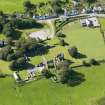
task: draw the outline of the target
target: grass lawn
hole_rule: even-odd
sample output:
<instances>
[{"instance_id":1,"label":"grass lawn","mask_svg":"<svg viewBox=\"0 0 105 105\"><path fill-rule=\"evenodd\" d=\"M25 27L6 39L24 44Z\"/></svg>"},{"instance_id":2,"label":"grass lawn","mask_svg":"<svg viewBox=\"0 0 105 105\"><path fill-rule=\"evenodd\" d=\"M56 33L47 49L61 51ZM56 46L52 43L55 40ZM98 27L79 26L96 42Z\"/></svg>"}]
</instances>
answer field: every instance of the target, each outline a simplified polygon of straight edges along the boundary
<instances>
[{"instance_id":1,"label":"grass lawn","mask_svg":"<svg viewBox=\"0 0 105 105\"><path fill-rule=\"evenodd\" d=\"M105 31L105 18L99 18L100 23L103 30Z\"/></svg>"},{"instance_id":2,"label":"grass lawn","mask_svg":"<svg viewBox=\"0 0 105 105\"><path fill-rule=\"evenodd\" d=\"M0 79L0 94L1 92L0 99L0 105L48 105L95 105L94 102L105 95L105 68L105 64L102 64L98 66L75 68L75 71L79 72L85 76L85 81L80 84L75 86L76 87L67 87L69 86L53 83L52 81L44 79L38 80L40 81L33 82L21 87L16 86L16 84L14 84L14 80L10 78L8 78ZM105 46L98 28L97 29L83 28L80 25L78 21L75 23L71 23L67 25L63 28L64 33L68 36L65 38L66 42L70 44L70 46L74 46L74 45L78 47L80 52L86 55L87 57L86 59L94 58L99 59L104 59L105 57ZM65 58L75 60L73 61L81 63L81 60L76 60L71 58L68 53L67 48L68 47L62 47L58 45L53 48L49 49L49 53L44 55L47 59L51 59L56 55L61 52L64 52L65 56ZM8 63L1 61L0 62L0 69L5 72L10 73L10 71L8 67ZM36 64L43 60L41 56L37 56L32 58L31 59L31 63ZM51 45L59 44L57 43L59 42L57 38L55 38L52 40L46 41ZM24 76L27 73L24 71L20 73Z\"/></svg>"},{"instance_id":3,"label":"grass lawn","mask_svg":"<svg viewBox=\"0 0 105 105\"><path fill-rule=\"evenodd\" d=\"M0 10L4 11L5 12L9 13L17 11L21 11L21 13L24 9L23 10L23 5L24 1L27 1L25 0L0 0ZM32 1L34 3L42 2L46 2L49 0L29 0Z\"/></svg>"},{"instance_id":4,"label":"grass lawn","mask_svg":"<svg viewBox=\"0 0 105 105\"><path fill-rule=\"evenodd\" d=\"M86 55L88 58L92 58L101 59L105 58L105 45L103 41L102 35L100 34L100 30L97 28L93 29L89 28L85 28L81 27L79 22L76 21L76 25L75 23L71 23L67 25L63 28L64 33L67 35L66 40L66 42L70 44L70 46L77 46L77 47L81 53Z\"/></svg>"},{"instance_id":5,"label":"grass lawn","mask_svg":"<svg viewBox=\"0 0 105 105\"><path fill-rule=\"evenodd\" d=\"M4 79L0 79L0 101L1 105L38 105L93 105L94 102L99 98L105 95L105 74L105 69L104 71L105 66L103 63L102 65L94 67L88 68L80 68L76 69L78 72L84 74L85 76L86 81L85 81L79 85L78 85L74 87L67 87L69 86L54 83L49 80L44 79L34 82L33 82L22 87L18 87L14 84L14 80L8 78ZM4 100L5 98L5 102Z\"/></svg>"}]
</instances>

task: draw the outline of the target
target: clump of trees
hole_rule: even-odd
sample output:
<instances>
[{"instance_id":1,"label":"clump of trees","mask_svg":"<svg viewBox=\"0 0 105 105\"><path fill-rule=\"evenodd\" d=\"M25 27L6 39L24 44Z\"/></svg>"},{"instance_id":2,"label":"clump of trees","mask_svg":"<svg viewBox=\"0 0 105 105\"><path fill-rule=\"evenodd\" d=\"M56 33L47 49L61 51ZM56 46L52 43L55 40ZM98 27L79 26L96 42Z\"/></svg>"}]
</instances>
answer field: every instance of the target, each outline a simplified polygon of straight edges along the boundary
<instances>
[{"instance_id":1,"label":"clump of trees","mask_svg":"<svg viewBox=\"0 0 105 105\"><path fill-rule=\"evenodd\" d=\"M66 45L65 44L65 43L64 39L60 38L59 39L59 44L62 46Z\"/></svg>"},{"instance_id":2,"label":"clump of trees","mask_svg":"<svg viewBox=\"0 0 105 105\"><path fill-rule=\"evenodd\" d=\"M12 26L18 29L24 29L36 27L37 28L43 27L43 25L36 22L35 20L31 19L24 19L20 18L22 19L15 19L17 18L14 19L10 21Z\"/></svg>"},{"instance_id":3,"label":"clump of trees","mask_svg":"<svg viewBox=\"0 0 105 105\"><path fill-rule=\"evenodd\" d=\"M27 12L31 10L36 6L29 1L25 1L23 5L24 5L26 13Z\"/></svg>"},{"instance_id":4,"label":"clump of trees","mask_svg":"<svg viewBox=\"0 0 105 105\"><path fill-rule=\"evenodd\" d=\"M34 4L29 1L25 1L23 5L24 5L25 10L26 14L27 12L31 17L33 14L37 16L37 15L41 16L39 15L47 15L45 14L52 15L57 15L65 13L64 12L64 8L69 9L72 7L71 2L69 2L69 0L64 1L62 0L53 0L48 2L42 3L43 2L35 4Z\"/></svg>"},{"instance_id":5,"label":"clump of trees","mask_svg":"<svg viewBox=\"0 0 105 105\"><path fill-rule=\"evenodd\" d=\"M99 65L99 62L95 59L90 59L90 64L93 65Z\"/></svg>"},{"instance_id":6,"label":"clump of trees","mask_svg":"<svg viewBox=\"0 0 105 105\"><path fill-rule=\"evenodd\" d=\"M5 60L7 60L7 58L9 55L10 54L14 53L13 52L13 48L12 50L11 46L7 46L3 48L0 50L0 59Z\"/></svg>"},{"instance_id":7,"label":"clump of trees","mask_svg":"<svg viewBox=\"0 0 105 105\"><path fill-rule=\"evenodd\" d=\"M53 74L49 71L51 70L46 70L46 69L42 71L42 76L46 77L44 78L49 78L53 76Z\"/></svg>"},{"instance_id":8,"label":"clump of trees","mask_svg":"<svg viewBox=\"0 0 105 105\"><path fill-rule=\"evenodd\" d=\"M16 32L14 28L15 27L11 27L13 26L9 23L8 23L4 25L3 30L3 34L7 36L5 37L11 37L15 36Z\"/></svg>"},{"instance_id":9,"label":"clump of trees","mask_svg":"<svg viewBox=\"0 0 105 105\"><path fill-rule=\"evenodd\" d=\"M58 68L57 73L57 80L62 83L64 84L65 82L66 84L69 79L70 73L70 68L69 67L70 63L66 60L62 61L64 62L60 62L57 66L57 70Z\"/></svg>"},{"instance_id":10,"label":"clump of trees","mask_svg":"<svg viewBox=\"0 0 105 105\"><path fill-rule=\"evenodd\" d=\"M61 38L65 38L66 36L63 32L59 31L61 32L57 32L57 37Z\"/></svg>"},{"instance_id":11,"label":"clump of trees","mask_svg":"<svg viewBox=\"0 0 105 105\"><path fill-rule=\"evenodd\" d=\"M44 44L40 43L34 39L28 38L29 39L21 38L19 40L15 41L15 42L14 44L10 42L10 45L2 48L0 51L0 59L7 61L12 61L11 66L10 64L10 68L14 70L16 69L16 70L20 68L21 69L27 66L24 64L27 64L28 60L27 58L30 56L35 56L45 51L45 52L49 50L48 49L47 46L46 48ZM11 40L10 38L9 40Z\"/></svg>"},{"instance_id":12,"label":"clump of trees","mask_svg":"<svg viewBox=\"0 0 105 105\"><path fill-rule=\"evenodd\" d=\"M89 6L93 3L97 2L97 0L83 0L87 2Z\"/></svg>"},{"instance_id":13,"label":"clump of trees","mask_svg":"<svg viewBox=\"0 0 105 105\"><path fill-rule=\"evenodd\" d=\"M27 62L25 58L26 57L22 57L18 58L18 59L11 62L10 65L10 69L13 70L17 70L17 71L25 69L27 66Z\"/></svg>"}]
</instances>

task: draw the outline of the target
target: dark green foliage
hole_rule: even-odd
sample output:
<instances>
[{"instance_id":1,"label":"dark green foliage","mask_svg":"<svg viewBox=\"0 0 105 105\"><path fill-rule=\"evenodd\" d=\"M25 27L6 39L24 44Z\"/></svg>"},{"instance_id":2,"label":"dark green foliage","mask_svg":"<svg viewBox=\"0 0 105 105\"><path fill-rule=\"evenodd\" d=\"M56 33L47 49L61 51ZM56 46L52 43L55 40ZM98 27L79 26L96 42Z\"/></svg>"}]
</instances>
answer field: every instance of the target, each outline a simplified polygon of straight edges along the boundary
<instances>
[{"instance_id":1,"label":"dark green foliage","mask_svg":"<svg viewBox=\"0 0 105 105\"><path fill-rule=\"evenodd\" d=\"M97 105L105 105L105 97L103 97L101 98L96 101Z\"/></svg>"},{"instance_id":2,"label":"dark green foliage","mask_svg":"<svg viewBox=\"0 0 105 105\"><path fill-rule=\"evenodd\" d=\"M85 0L89 3L94 3L98 0Z\"/></svg>"},{"instance_id":3,"label":"dark green foliage","mask_svg":"<svg viewBox=\"0 0 105 105\"><path fill-rule=\"evenodd\" d=\"M66 84L69 79L70 74L70 70L61 70L59 74L59 82L63 83L64 84L65 82Z\"/></svg>"},{"instance_id":4,"label":"dark green foliage","mask_svg":"<svg viewBox=\"0 0 105 105\"><path fill-rule=\"evenodd\" d=\"M74 46L68 49L69 54L73 57L77 57L78 53L78 49Z\"/></svg>"},{"instance_id":5,"label":"dark green foliage","mask_svg":"<svg viewBox=\"0 0 105 105\"><path fill-rule=\"evenodd\" d=\"M54 64L53 60L51 60L47 62L48 66L48 68L54 68Z\"/></svg>"},{"instance_id":6,"label":"dark green foliage","mask_svg":"<svg viewBox=\"0 0 105 105\"><path fill-rule=\"evenodd\" d=\"M1 24L0 24L0 31L1 33L3 29L3 25Z\"/></svg>"},{"instance_id":7,"label":"dark green foliage","mask_svg":"<svg viewBox=\"0 0 105 105\"><path fill-rule=\"evenodd\" d=\"M14 54L8 54L6 61L7 60L8 61L12 61L14 57Z\"/></svg>"},{"instance_id":8,"label":"dark green foliage","mask_svg":"<svg viewBox=\"0 0 105 105\"><path fill-rule=\"evenodd\" d=\"M57 38L58 37L64 38L65 36L66 35L61 32L58 32L57 34Z\"/></svg>"},{"instance_id":9,"label":"dark green foliage","mask_svg":"<svg viewBox=\"0 0 105 105\"><path fill-rule=\"evenodd\" d=\"M43 69L42 74L45 78L49 78L52 77L52 73L48 70L44 70Z\"/></svg>"},{"instance_id":10,"label":"dark green foliage","mask_svg":"<svg viewBox=\"0 0 105 105\"><path fill-rule=\"evenodd\" d=\"M93 59L91 59L90 62L91 65L99 65L99 62L97 60Z\"/></svg>"},{"instance_id":11,"label":"dark green foliage","mask_svg":"<svg viewBox=\"0 0 105 105\"><path fill-rule=\"evenodd\" d=\"M73 70L71 70L70 73L69 78L67 82L68 87L69 86L73 86L71 87L76 86L80 84L85 81L85 76L82 74Z\"/></svg>"},{"instance_id":12,"label":"dark green foliage","mask_svg":"<svg viewBox=\"0 0 105 105\"><path fill-rule=\"evenodd\" d=\"M16 41L16 45L15 43L16 49L20 50L24 53L32 50L37 46L37 41L34 39L29 39L31 38L27 39L21 38L20 40Z\"/></svg>"},{"instance_id":13,"label":"dark green foliage","mask_svg":"<svg viewBox=\"0 0 105 105\"><path fill-rule=\"evenodd\" d=\"M7 46L3 48L0 50L0 59L5 60L7 60L7 56L12 53L13 53L13 49L12 51L11 46Z\"/></svg>"},{"instance_id":14,"label":"dark green foliage","mask_svg":"<svg viewBox=\"0 0 105 105\"><path fill-rule=\"evenodd\" d=\"M60 0L52 0L51 4L54 11L57 15L62 14L64 12L62 8L63 2Z\"/></svg>"},{"instance_id":15,"label":"dark green foliage","mask_svg":"<svg viewBox=\"0 0 105 105\"><path fill-rule=\"evenodd\" d=\"M87 2L89 6L93 3L97 2L97 0L83 0Z\"/></svg>"},{"instance_id":16,"label":"dark green foliage","mask_svg":"<svg viewBox=\"0 0 105 105\"><path fill-rule=\"evenodd\" d=\"M28 56L32 56L41 55L47 53L49 48L50 47L46 46L42 43L37 42L35 39L28 38L28 39L21 38L20 40L16 41L16 44L15 45L17 50L21 50L22 52Z\"/></svg>"},{"instance_id":17,"label":"dark green foliage","mask_svg":"<svg viewBox=\"0 0 105 105\"><path fill-rule=\"evenodd\" d=\"M25 1L23 5L24 5L26 12L28 12L35 6L29 1Z\"/></svg>"},{"instance_id":18,"label":"dark green foliage","mask_svg":"<svg viewBox=\"0 0 105 105\"><path fill-rule=\"evenodd\" d=\"M5 74L0 73L0 78L4 78L8 75Z\"/></svg>"},{"instance_id":19,"label":"dark green foliage","mask_svg":"<svg viewBox=\"0 0 105 105\"><path fill-rule=\"evenodd\" d=\"M11 37L7 37L6 40L6 42L9 43L7 44L12 46L13 45L13 41Z\"/></svg>"},{"instance_id":20,"label":"dark green foliage","mask_svg":"<svg viewBox=\"0 0 105 105\"><path fill-rule=\"evenodd\" d=\"M58 63L57 65L57 69L61 70L65 70L64 71L69 69L70 62L68 60L64 60L64 61Z\"/></svg>"},{"instance_id":21,"label":"dark green foliage","mask_svg":"<svg viewBox=\"0 0 105 105\"><path fill-rule=\"evenodd\" d=\"M36 20L30 19L14 19L12 20L11 21L11 25L16 28L20 29L24 29L36 27L36 28L39 27L39 28L43 26L35 21Z\"/></svg>"},{"instance_id":22,"label":"dark green foliage","mask_svg":"<svg viewBox=\"0 0 105 105\"><path fill-rule=\"evenodd\" d=\"M6 23L8 24L5 24L3 30L3 34L7 36L5 37L11 37L15 36L16 32L15 30L10 23Z\"/></svg>"},{"instance_id":23,"label":"dark green foliage","mask_svg":"<svg viewBox=\"0 0 105 105\"><path fill-rule=\"evenodd\" d=\"M64 39L60 38L59 40L59 44L62 46L66 45L65 44L65 43Z\"/></svg>"},{"instance_id":24,"label":"dark green foliage","mask_svg":"<svg viewBox=\"0 0 105 105\"><path fill-rule=\"evenodd\" d=\"M65 60L61 62L57 65L57 70L58 68L57 73L57 78L59 82L63 83L67 83L67 82L69 78L70 73L69 75L70 71L69 67L70 63L66 60Z\"/></svg>"},{"instance_id":25,"label":"dark green foliage","mask_svg":"<svg viewBox=\"0 0 105 105\"><path fill-rule=\"evenodd\" d=\"M11 70L22 70L26 68L27 67L27 63L25 58L24 57L20 57L22 58L18 58L17 60L11 62L10 67Z\"/></svg>"}]
</instances>

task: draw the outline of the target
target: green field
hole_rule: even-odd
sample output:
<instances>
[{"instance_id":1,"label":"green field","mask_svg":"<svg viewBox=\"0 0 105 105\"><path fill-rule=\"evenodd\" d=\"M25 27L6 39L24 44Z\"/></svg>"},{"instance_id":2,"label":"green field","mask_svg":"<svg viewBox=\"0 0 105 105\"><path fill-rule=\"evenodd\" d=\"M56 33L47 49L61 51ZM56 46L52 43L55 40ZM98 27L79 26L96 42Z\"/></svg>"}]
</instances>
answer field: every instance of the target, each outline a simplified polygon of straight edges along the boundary
<instances>
[{"instance_id":1,"label":"green field","mask_svg":"<svg viewBox=\"0 0 105 105\"><path fill-rule=\"evenodd\" d=\"M104 71L105 65L101 64L103 65L95 67L87 68L81 68L75 69L79 72L85 75L85 77L86 81L85 81L79 85L78 85L74 87L67 87L69 86L53 83L52 81L48 80L40 80L26 85L22 87L18 87L15 85L13 80L7 78L5 79L0 79L0 101L1 105L38 105L93 105L94 102L101 97L105 96L105 75L105 69Z\"/></svg>"},{"instance_id":2,"label":"green field","mask_svg":"<svg viewBox=\"0 0 105 105\"><path fill-rule=\"evenodd\" d=\"M18 11L22 12L24 9L23 10L23 5L24 1L28 1L26 0L0 0L0 10L4 11L5 12L9 13L13 12ZM32 1L34 3L43 2L44 1L45 2L49 0L29 0Z\"/></svg>"},{"instance_id":3,"label":"green field","mask_svg":"<svg viewBox=\"0 0 105 105\"><path fill-rule=\"evenodd\" d=\"M96 100L100 99L100 98L105 96L105 64L101 63L99 66L85 67L75 68L74 70L82 75L84 75L85 81L81 82L80 84L73 87L68 87L67 85L63 85L56 83L54 83L50 80L42 79L38 81L35 81L24 86L20 87L18 87L15 83L13 79L9 78L0 79L0 105L97 105L95 104L94 104ZM77 46L79 50L82 54L84 54L88 57L83 59L89 60L91 58L95 58L99 60L105 59L105 45L104 45L102 37L98 28L94 29L88 28L82 28L79 23L78 21L67 24L63 29L63 31L66 35L65 41L70 45L67 47L62 47L59 45L51 49L50 49L48 54L44 55L47 59L51 59L56 55L61 52L64 52L66 60L67 59L68 59L72 60L77 63L74 64L81 64L81 60L74 59L69 56L67 49L70 46ZM0 69L3 72L7 73L11 73L8 67L9 63L7 62L0 61ZM42 60L42 56L39 56L31 58L31 63L35 64L40 62ZM58 42L59 42L57 38L55 38L52 40L46 41L51 45L58 44ZM25 70L21 73L24 75Z\"/></svg>"},{"instance_id":4,"label":"green field","mask_svg":"<svg viewBox=\"0 0 105 105\"><path fill-rule=\"evenodd\" d=\"M79 47L80 52L86 55L88 59L89 58L93 58L100 59L105 58L105 47L104 42L102 36L100 32L100 29L98 28L93 29L91 28L83 28L81 27L79 22L76 21L76 23L71 23L65 26L63 30L65 31L63 32L67 35L66 39L66 43L67 41L70 45L71 46L77 46L78 49Z\"/></svg>"}]
</instances>

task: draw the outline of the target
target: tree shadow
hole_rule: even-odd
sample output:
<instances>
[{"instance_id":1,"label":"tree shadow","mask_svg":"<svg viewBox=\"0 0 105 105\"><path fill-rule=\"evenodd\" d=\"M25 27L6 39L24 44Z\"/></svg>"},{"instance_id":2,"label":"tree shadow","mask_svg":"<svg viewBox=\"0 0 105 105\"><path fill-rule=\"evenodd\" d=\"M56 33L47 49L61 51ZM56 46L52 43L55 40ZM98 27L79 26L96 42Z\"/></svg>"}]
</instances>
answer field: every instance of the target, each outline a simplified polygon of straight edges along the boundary
<instances>
[{"instance_id":1,"label":"tree shadow","mask_svg":"<svg viewBox=\"0 0 105 105\"><path fill-rule=\"evenodd\" d=\"M68 59L63 59L66 60L69 64L73 64L74 62Z\"/></svg>"},{"instance_id":2,"label":"tree shadow","mask_svg":"<svg viewBox=\"0 0 105 105\"><path fill-rule=\"evenodd\" d=\"M84 74L77 72L73 70L71 70L70 73L70 77L67 84L69 85L67 86L72 86L73 87L79 85L83 82L85 81L85 77Z\"/></svg>"},{"instance_id":3,"label":"tree shadow","mask_svg":"<svg viewBox=\"0 0 105 105\"><path fill-rule=\"evenodd\" d=\"M105 63L105 59L101 59L103 60L98 60L99 63Z\"/></svg>"},{"instance_id":4,"label":"tree shadow","mask_svg":"<svg viewBox=\"0 0 105 105\"><path fill-rule=\"evenodd\" d=\"M65 42L64 41L64 46L69 46L69 43Z\"/></svg>"},{"instance_id":5,"label":"tree shadow","mask_svg":"<svg viewBox=\"0 0 105 105\"><path fill-rule=\"evenodd\" d=\"M78 52L75 57L76 59L80 59L87 58L87 56L86 55L79 52Z\"/></svg>"},{"instance_id":6,"label":"tree shadow","mask_svg":"<svg viewBox=\"0 0 105 105\"><path fill-rule=\"evenodd\" d=\"M54 48L56 46L52 46L40 44L38 45L33 49L29 51L28 50L25 54L29 57L39 56L47 54L49 51L49 49Z\"/></svg>"},{"instance_id":7,"label":"tree shadow","mask_svg":"<svg viewBox=\"0 0 105 105\"><path fill-rule=\"evenodd\" d=\"M38 23L37 22L33 28L43 28L44 26L42 24Z\"/></svg>"},{"instance_id":8,"label":"tree shadow","mask_svg":"<svg viewBox=\"0 0 105 105\"><path fill-rule=\"evenodd\" d=\"M29 63L28 62L26 68L29 69L33 69L35 66L33 64Z\"/></svg>"},{"instance_id":9,"label":"tree shadow","mask_svg":"<svg viewBox=\"0 0 105 105\"><path fill-rule=\"evenodd\" d=\"M103 97L98 100L95 102L99 105L105 105L105 97Z\"/></svg>"},{"instance_id":10,"label":"tree shadow","mask_svg":"<svg viewBox=\"0 0 105 105\"><path fill-rule=\"evenodd\" d=\"M70 68L74 68L83 67L85 66L82 64L80 65L73 66Z\"/></svg>"}]
</instances>

